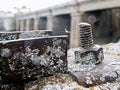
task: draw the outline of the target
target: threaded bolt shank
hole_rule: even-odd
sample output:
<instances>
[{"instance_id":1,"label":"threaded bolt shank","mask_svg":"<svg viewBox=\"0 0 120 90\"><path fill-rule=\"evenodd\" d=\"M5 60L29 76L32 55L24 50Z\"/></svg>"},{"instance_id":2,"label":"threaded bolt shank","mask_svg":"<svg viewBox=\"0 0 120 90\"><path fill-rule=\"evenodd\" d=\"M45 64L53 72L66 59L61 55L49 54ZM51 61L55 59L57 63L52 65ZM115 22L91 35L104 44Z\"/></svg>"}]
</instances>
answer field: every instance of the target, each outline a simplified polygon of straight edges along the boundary
<instances>
[{"instance_id":1,"label":"threaded bolt shank","mask_svg":"<svg viewBox=\"0 0 120 90\"><path fill-rule=\"evenodd\" d=\"M85 49L91 48L92 47L94 43L93 42L93 38L91 25L88 23L80 23L79 25L80 39L80 47L84 48Z\"/></svg>"}]
</instances>

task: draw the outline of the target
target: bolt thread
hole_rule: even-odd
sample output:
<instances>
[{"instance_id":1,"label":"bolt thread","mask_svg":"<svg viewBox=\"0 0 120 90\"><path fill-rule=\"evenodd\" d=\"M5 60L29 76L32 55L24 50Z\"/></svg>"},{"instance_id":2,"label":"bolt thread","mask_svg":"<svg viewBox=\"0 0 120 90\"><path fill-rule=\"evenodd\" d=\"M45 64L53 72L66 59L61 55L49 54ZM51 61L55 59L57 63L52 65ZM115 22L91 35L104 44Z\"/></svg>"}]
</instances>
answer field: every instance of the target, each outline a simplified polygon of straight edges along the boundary
<instances>
[{"instance_id":1,"label":"bolt thread","mask_svg":"<svg viewBox=\"0 0 120 90\"><path fill-rule=\"evenodd\" d=\"M93 40L92 29L90 24L86 23L80 23L79 25L80 39L80 47L86 48L84 49L91 48L92 47L94 43Z\"/></svg>"}]
</instances>

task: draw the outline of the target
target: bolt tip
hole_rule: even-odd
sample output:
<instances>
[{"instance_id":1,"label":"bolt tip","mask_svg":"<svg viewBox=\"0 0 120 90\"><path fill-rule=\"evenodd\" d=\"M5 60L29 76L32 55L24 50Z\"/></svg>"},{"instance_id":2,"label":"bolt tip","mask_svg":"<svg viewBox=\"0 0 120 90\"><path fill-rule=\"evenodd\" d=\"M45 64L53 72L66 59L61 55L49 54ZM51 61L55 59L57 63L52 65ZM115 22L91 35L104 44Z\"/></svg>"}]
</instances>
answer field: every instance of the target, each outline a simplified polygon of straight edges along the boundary
<instances>
[{"instance_id":1,"label":"bolt tip","mask_svg":"<svg viewBox=\"0 0 120 90\"><path fill-rule=\"evenodd\" d=\"M91 26L91 24L84 22L80 23L79 24L80 27Z\"/></svg>"}]
</instances>

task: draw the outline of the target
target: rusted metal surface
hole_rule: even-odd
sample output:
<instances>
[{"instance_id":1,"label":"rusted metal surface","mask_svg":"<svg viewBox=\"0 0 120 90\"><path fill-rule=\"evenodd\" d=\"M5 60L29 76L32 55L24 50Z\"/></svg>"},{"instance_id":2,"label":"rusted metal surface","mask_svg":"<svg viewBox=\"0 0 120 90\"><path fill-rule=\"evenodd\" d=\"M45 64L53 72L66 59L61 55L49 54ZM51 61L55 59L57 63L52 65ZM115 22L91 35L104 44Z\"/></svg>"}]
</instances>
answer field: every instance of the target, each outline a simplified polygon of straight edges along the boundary
<instances>
[{"instance_id":1,"label":"rusted metal surface","mask_svg":"<svg viewBox=\"0 0 120 90\"><path fill-rule=\"evenodd\" d=\"M75 57L73 64L69 65L69 70L71 74L80 85L87 86L94 85L101 82L100 79L102 73L106 71L103 70L101 72L101 69L103 69L104 64L101 64L99 68L97 67L99 63L101 63L104 58L103 52L103 48L102 47L98 45L94 45L93 40L92 29L90 24L86 23L81 23L79 24L80 40L80 45L79 49L78 49L74 51ZM111 79L112 78L108 79L111 80ZM107 70L110 71L112 70ZM107 78L109 78L108 76Z\"/></svg>"},{"instance_id":2,"label":"rusted metal surface","mask_svg":"<svg viewBox=\"0 0 120 90\"><path fill-rule=\"evenodd\" d=\"M52 34L52 30L36 30L32 31L21 31L7 32L0 32L0 41L6 40L10 40L23 39L28 38L41 37L45 37L53 35Z\"/></svg>"},{"instance_id":3,"label":"rusted metal surface","mask_svg":"<svg viewBox=\"0 0 120 90\"><path fill-rule=\"evenodd\" d=\"M75 59L74 51L77 51L75 50L80 48L75 48L68 51L68 70L70 71L70 75L74 78L74 80L78 82L78 84L85 87L89 87L93 86L97 88L104 88L108 86L110 88L114 88L116 87L111 87L111 86L116 86L120 85L120 41L119 43L113 44L104 45L102 46L104 51L104 59L101 64L95 65L95 67L90 70L86 71L80 71L79 68L80 68L79 65L76 64ZM108 89L111 90L120 90L118 89ZM115 85L114 84L114 83L118 83ZM100 89L96 89L94 90L98 90ZM106 89L101 89L104 90Z\"/></svg>"},{"instance_id":4,"label":"rusted metal surface","mask_svg":"<svg viewBox=\"0 0 120 90\"><path fill-rule=\"evenodd\" d=\"M84 71L78 72L77 70L73 72L76 77L75 76L71 76L73 77L72 79L70 74L66 76L65 74L61 75L58 76L60 77L56 77L56 75L55 75L52 77L45 77L41 80L39 79L38 81L30 83L26 85L26 90L34 89L35 90L53 90L53 89L58 90L62 90L60 89L67 90L120 90L120 42L116 43L111 43L106 45L102 45L104 51L104 55L105 57L102 63L98 65L92 70L88 71ZM75 52L77 48L73 48L69 50L68 51L68 68L70 68L74 63L75 56L74 55L74 50ZM73 70L68 70L71 71ZM61 77L62 75L62 79Z\"/></svg>"},{"instance_id":5,"label":"rusted metal surface","mask_svg":"<svg viewBox=\"0 0 120 90\"><path fill-rule=\"evenodd\" d=\"M15 40L1 41L0 44L0 69L1 73L2 83L3 84L22 82L27 82L31 80L35 79L39 77L47 76L52 75L56 73L66 73L67 71L67 37L65 36L51 36L47 37L41 37L29 39Z\"/></svg>"}]
</instances>

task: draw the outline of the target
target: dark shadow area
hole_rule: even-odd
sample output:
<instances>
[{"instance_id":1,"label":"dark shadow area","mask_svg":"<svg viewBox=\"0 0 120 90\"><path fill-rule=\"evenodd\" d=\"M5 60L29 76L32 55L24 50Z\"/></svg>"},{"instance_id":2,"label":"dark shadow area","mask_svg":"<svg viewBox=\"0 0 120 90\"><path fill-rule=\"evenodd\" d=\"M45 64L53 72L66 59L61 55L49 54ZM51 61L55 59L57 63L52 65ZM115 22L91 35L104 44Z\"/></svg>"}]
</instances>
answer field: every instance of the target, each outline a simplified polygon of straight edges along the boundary
<instances>
[{"instance_id":1,"label":"dark shadow area","mask_svg":"<svg viewBox=\"0 0 120 90\"><path fill-rule=\"evenodd\" d=\"M29 28L30 30L34 30L34 20L35 19L31 18L29 24L30 25Z\"/></svg>"},{"instance_id":2,"label":"dark shadow area","mask_svg":"<svg viewBox=\"0 0 120 90\"><path fill-rule=\"evenodd\" d=\"M39 20L39 25L38 29L41 30L46 30L47 24L47 17L40 17Z\"/></svg>"},{"instance_id":3,"label":"dark shadow area","mask_svg":"<svg viewBox=\"0 0 120 90\"><path fill-rule=\"evenodd\" d=\"M64 14L66 15L59 15L54 17L53 20L53 27L54 25L53 30L53 34L56 35L66 35L65 29L70 30L70 28L71 18L69 14Z\"/></svg>"},{"instance_id":4,"label":"dark shadow area","mask_svg":"<svg viewBox=\"0 0 120 90\"><path fill-rule=\"evenodd\" d=\"M26 32L26 20L23 21L24 29Z\"/></svg>"},{"instance_id":5,"label":"dark shadow area","mask_svg":"<svg viewBox=\"0 0 120 90\"><path fill-rule=\"evenodd\" d=\"M17 22L19 23L18 26L18 31L20 31L20 20Z\"/></svg>"}]
</instances>

